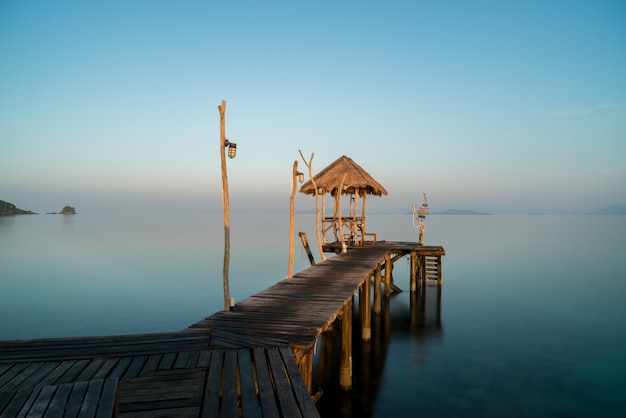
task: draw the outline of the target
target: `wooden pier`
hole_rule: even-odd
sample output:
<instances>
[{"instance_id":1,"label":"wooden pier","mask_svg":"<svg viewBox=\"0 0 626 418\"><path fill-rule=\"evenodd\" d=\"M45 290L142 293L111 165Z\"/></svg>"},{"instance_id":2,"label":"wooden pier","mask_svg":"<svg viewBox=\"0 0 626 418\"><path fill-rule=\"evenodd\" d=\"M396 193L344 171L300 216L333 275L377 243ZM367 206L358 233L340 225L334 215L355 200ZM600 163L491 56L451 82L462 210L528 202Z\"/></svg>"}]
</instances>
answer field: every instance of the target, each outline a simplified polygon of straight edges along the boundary
<instances>
[{"instance_id":1,"label":"wooden pier","mask_svg":"<svg viewBox=\"0 0 626 418\"><path fill-rule=\"evenodd\" d=\"M336 319L341 320L342 340L340 383L342 388L349 389L352 383L352 319L354 295L358 293L361 334L364 341L371 337L371 313L380 311L382 297L393 290L393 262L407 255L411 260L410 287L413 291L420 281L441 280L441 258L445 253L442 247L421 246L404 242L380 242L375 245L356 247L300 272L236 304L231 311L218 312L180 332L124 336L5 341L0 341L0 417L37 416L106 416L139 417L177 416L312 417L319 416L311 396L312 360L314 346L323 332L332 327Z\"/></svg>"}]
</instances>

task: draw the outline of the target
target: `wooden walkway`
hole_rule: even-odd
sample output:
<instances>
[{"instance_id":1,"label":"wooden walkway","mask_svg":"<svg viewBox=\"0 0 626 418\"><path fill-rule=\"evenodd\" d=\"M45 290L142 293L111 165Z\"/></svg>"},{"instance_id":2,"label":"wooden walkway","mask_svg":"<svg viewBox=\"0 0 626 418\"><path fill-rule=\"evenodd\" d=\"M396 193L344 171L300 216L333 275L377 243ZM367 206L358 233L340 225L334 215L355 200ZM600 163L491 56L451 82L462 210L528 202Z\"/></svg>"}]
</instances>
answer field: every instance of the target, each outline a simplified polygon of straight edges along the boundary
<instances>
[{"instance_id":1,"label":"wooden walkway","mask_svg":"<svg viewBox=\"0 0 626 418\"><path fill-rule=\"evenodd\" d=\"M393 259L410 254L413 260L428 254L440 256L444 254L442 247L419 247L411 243L382 243L374 246L351 248L348 252L334 256L236 304L231 312L218 312L180 332L124 336L7 341L0 341L0 417L39 416L74 416L81 411L87 416L156 417L210 417L218 416L272 417L319 417L310 394L313 347L323 331L327 329L341 316L342 327L351 326L353 296L360 290L362 319L369 317L371 279L374 278L374 307L382 282L389 293ZM351 358L351 339L341 347L347 358ZM351 368L346 379L348 388L351 380ZM417 272L417 263L411 271Z\"/></svg>"},{"instance_id":2,"label":"wooden walkway","mask_svg":"<svg viewBox=\"0 0 626 418\"><path fill-rule=\"evenodd\" d=\"M232 311L217 313L191 326L192 329L205 329L221 343L231 347L244 347L250 345L266 345L287 344L297 351L307 351L311 349L319 335L333 323L344 307L362 285L384 261L390 250L388 246L354 248L344 254L340 254L330 258L324 263L315 265L296 274L292 278L283 280L263 291L247 298L235 305Z\"/></svg>"},{"instance_id":3,"label":"wooden walkway","mask_svg":"<svg viewBox=\"0 0 626 418\"><path fill-rule=\"evenodd\" d=\"M175 333L151 334L112 337L82 338L0 342L0 417L118 416L123 417L277 417L314 417L319 416L291 351L287 346L251 347L236 349L209 348L211 339L207 333L183 331Z\"/></svg>"}]
</instances>

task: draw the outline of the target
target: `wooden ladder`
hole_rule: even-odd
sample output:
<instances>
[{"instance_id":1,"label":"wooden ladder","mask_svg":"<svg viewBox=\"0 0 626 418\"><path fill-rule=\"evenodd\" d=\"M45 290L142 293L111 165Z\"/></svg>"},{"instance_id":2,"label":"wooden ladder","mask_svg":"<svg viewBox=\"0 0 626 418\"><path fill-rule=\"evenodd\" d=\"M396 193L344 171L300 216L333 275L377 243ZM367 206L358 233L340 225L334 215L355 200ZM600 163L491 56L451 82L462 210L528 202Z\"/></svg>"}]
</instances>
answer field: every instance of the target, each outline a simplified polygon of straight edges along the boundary
<instances>
[{"instance_id":1,"label":"wooden ladder","mask_svg":"<svg viewBox=\"0 0 626 418\"><path fill-rule=\"evenodd\" d=\"M433 255L420 255L418 259L418 279L425 282L429 281L434 280L441 282L442 279L441 274L441 256Z\"/></svg>"}]
</instances>

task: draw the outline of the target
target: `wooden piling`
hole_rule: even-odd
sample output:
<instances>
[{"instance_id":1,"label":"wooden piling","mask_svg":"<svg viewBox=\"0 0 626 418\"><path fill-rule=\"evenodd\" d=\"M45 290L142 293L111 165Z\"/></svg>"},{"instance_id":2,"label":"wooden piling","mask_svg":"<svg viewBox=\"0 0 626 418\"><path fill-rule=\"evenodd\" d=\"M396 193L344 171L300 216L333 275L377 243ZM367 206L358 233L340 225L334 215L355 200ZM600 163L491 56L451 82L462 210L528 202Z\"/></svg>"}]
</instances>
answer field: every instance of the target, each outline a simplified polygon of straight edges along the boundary
<instances>
[{"instance_id":1,"label":"wooden piling","mask_svg":"<svg viewBox=\"0 0 626 418\"><path fill-rule=\"evenodd\" d=\"M312 357L313 355L312 350L309 350L303 357L299 364L299 369L309 393L312 393L312 374L313 376L312 369L313 364Z\"/></svg>"},{"instance_id":2,"label":"wooden piling","mask_svg":"<svg viewBox=\"0 0 626 418\"><path fill-rule=\"evenodd\" d=\"M340 387L344 390L350 390L352 386L352 311L353 303L351 299L344 306L341 319L341 347L340 370Z\"/></svg>"},{"instance_id":3,"label":"wooden piling","mask_svg":"<svg viewBox=\"0 0 626 418\"><path fill-rule=\"evenodd\" d=\"M411 292L415 292L417 287L417 253L413 251L413 252L410 253L410 290Z\"/></svg>"},{"instance_id":4,"label":"wooden piling","mask_svg":"<svg viewBox=\"0 0 626 418\"><path fill-rule=\"evenodd\" d=\"M360 291L360 304L359 309L361 314L362 334L362 339L365 341L369 341L371 338L371 308L370 295L371 281L369 277L363 284Z\"/></svg>"},{"instance_id":5,"label":"wooden piling","mask_svg":"<svg viewBox=\"0 0 626 418\"><path fill-rule=\"evenodd\" d=\"M389 296L391 292L391 271L392 265L391 258L389 254L388 253L385 257L385 296Z\"/></svg>"},{"instance_id":6,"label":"wooden piling","mask_svg":"<svg viewBox=\"0 0 626 418\"><path fill-rule=\"evenodd\" d=\"M375 270L374 283L374 305L373 310L376 314L380 313L381 309L381 265L379 264Z\"/></svg>"}]
</instances>

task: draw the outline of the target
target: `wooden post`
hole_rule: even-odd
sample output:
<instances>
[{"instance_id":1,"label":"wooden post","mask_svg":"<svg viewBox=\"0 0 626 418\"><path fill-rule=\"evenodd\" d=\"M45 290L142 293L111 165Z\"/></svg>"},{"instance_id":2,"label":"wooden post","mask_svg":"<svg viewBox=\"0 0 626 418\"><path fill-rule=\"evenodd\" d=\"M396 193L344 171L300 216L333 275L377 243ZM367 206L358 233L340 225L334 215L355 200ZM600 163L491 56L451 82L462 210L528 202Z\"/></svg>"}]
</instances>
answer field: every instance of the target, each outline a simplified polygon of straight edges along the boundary
<instances>
[{"instance_id":1,"label":"wooden post","mask_svg":"<svg viewBox=\"0 0 626 418\"><path fill-rule=\"evenodd\" d=\"M371 338L371 300L370 294L371 284L370 277L368 277L363 284L361 288L362 297L360 299L360 304L359 308L361 313L362 333L362 339L365 341L369 341Z\"/></svg>"},{"instance_id":2,"label":"wooden post","mask_svg":"<svg viewBox=\"0 0 626 418\"><path fill-rule=\"evenodd\" d=\"M299 232L299 235L310 262L312 266L316 264L312 253L309 246L307 236L305 232Z\"/></svg>"},{"instance_id":3,"label":"wooden post","mask_svg":"<svg viewBox=\"0 0 626 418\"><path fill-rule=\"evenodd\" d=\"M301 150L299 150L300 155L308 169L311 182L314 188L315 197L316 213L316 236L318 245L318 249L320 254L320 258L322 262L327 261L322 248L321 238L320 225L319 193L318 188L316 182L312 173L312 162L314 155L312 152L309 162L307 163Z\"/></svg>"},{"instance_id":4,"label":"wooden post","mask_svg":"<svg viewBox=\"0 0 626 418\"><path fill-rule=\"evenodd\" d=\"M391 266L392 264L389 253L385 257L385 296L389 296L391 292Z\"/></svg>"},{"instance_id":5,"label":"wooden post","mask_svg":"<svg viewBox=\"0 0 626 418\"><path fill-rule=\"evenodd\" d=\"M354 237L355 245L358 246L363 244L359 242L358 233L357 219L358 217L357 211L359 196L359 191L358 187L355 191L353 207L354 208L350 210L353 212L352 234ZM362 236L361 239L363 239Z\"/></svg>"},{"instance_id":6,"label":"wooden post","mask_svg":"<svg viewBox=\"0 0 626 418\"><path fill-rule=\"evenodd\" d=\"M224 306L224 311L229 311L231 307L231 301L229 293L229 273L230 251L230 222L229 205L228 184L225 154L226 143L225 124L225 117L226 103L223 99L221 104L218 108L220 115L220 151L221 159L222 187L223 191L222 196L224 215L225 244L224 251L223 274Z\"/></svg>"},{"instance_id":7,"label":"wooden post","mask_svg":"<svg viewBox=\"0 0 626 418\"><path fill-rule=\"evenodd\" d=\"M341 197L343 188L347 173L344 173L340 186L336 194L337 203L338 217L339 235L343 253L346 253L348 245L347 245L343 236L343 223L341 209Z\"/></svg>"},{"instance_id":8,"label":"wooden post","mask_svg":"<svg viewBox=\"0 0 626 418\"><path fill-rule=\"evenodd\" d=\"M441 285L442 283L442 270L441 259L441 255L438 255L437 258L437 269L438 281L438 285Z\"/></svg>"},{"instance_id":9,"label":"wooden post","mask_svg":"<svg viewBox=\"0 0 626 418\"><path fill-rule=\"evenodd\" d=\"M302 358L299 364L299 368L305 383L309 392L312 393L312 364L313 366L312 358L313 354L311 349Z\"/></svg>"},{"instance_id":10,"label":"wooden post","mask_svg":"<svg viewBox=\"0 0 626 418\"><path fill-rule=\"evenodd\" d=\"M298 162L299 161L295 160L293 165L292 178L292 188L290 198L290 227L289 248L289 252L288 269L287 278L292 278L293 274L294 252L294 229L295 199L297 184Z\"/></svg>"},{"instance_id":11,"label":"wooden post","mask_svg":"<svg viewBox=\"0 0 626 418\"><path fill-rule=\"evenodd\" d=\"M351 298L344 306L341 321L341 342L340 375L340 387L344 390L350 390L352 386L352 309L353 303Z\"/></svg>"},{"instance_id":12,"label":"wooden post","mask_svg":"<svg viewBox=\"0 0 626 418\"><path fill-rule=\"evenodd\" d=\"M417 276L417 254L414 250L410 254L410 289L411 293L416 291Z\"/></svg>"},{"instance_id":13,"label":"wooden post","mask_svg":"<svg viewBox=\"0 0 626 418\"><path fill-rule=\"evenodd\" d=\"M376 268L375 274L374 287L374 307L373 309L374 313L379 314L381 311L381 270L382 268L380 264Z\"/></svg>"}]
</instances>

